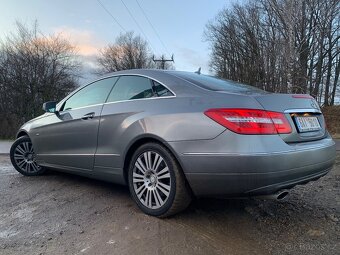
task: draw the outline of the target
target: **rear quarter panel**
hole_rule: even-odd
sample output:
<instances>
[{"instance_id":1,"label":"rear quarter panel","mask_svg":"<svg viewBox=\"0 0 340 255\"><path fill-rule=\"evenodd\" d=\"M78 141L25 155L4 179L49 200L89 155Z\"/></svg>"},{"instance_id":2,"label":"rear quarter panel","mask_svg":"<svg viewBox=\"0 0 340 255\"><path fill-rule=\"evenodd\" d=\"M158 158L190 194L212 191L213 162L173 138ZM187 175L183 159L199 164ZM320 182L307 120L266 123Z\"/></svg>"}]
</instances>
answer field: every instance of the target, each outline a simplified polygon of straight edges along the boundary
<instances>
[{"instance_id":1,"label":"rear quarter panel","mask_svg":"<svg viewBox=\"0 0 340 255\"><path fill-rule=\"evenodd\" d=\"M98 137L98 145L95 165L113 168L122 168L125 154L130 144L138 137L147 136L154 137L166 142L208 140L213 139L223 132L225 128L212 120L205 115L204 111L211 108L224 107L241 107L248 108L261 107L255 100L247 96L218 94L215 98L208 95L198 96L197 95L165 98L159 98L110 103L104 105L100 122Z\"/></svg>"}]
</instances>

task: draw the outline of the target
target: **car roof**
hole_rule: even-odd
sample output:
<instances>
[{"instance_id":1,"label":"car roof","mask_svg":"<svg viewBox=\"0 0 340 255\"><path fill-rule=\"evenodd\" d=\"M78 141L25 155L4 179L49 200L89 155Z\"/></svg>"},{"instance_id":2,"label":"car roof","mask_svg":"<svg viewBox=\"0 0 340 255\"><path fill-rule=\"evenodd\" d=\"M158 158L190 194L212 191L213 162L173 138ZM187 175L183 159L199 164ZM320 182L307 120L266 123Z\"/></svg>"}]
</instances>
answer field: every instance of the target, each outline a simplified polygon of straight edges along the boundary
<instances>
[{"instance_id":1,"label":"car roof","mask_svg":"<svg viewBox=\"0 0 340 255\"><path fill-rule=\"evenodd\" d=\"M152 69L130 69L126 70L108 73L99 78L100 79L106 78L114 76L125 75L132 75L143 76L149 78L158 82L164 85L174 91L176 95L183 94L191 94L197 91L197 93L202 93L201 89L195 86L186 80L177 76L180 74L189 73L189 72L182 71L168 70Z\"/></svg>"},{"instance_id":2,"label":"car roof","mask_svg":"<svg viewBox=\"0 0 340 255\"><path fill-rule=\"evenodd\" d=\"M149 69L131 69L122 71L114 72L106 75L106 77L118 75L140 75L157 81L174 91L177 94L191 94L195 92L202 94L206 94L208 90L211 92L215 91L228 93L232 93L251 94L256 93L263 94L267 92L251 86L233 81L229 80L222 79L215 77L194 72L181 71L171 70Z\"/></svg>"},{"instance_id":3,"label":"car roof","mask_svg":"<svg viewBox=\"0 0 340 255\"><path fill-rule=\"evenodd\" d=\"M129 70L125 70L108 73L103 76L104 77L119 75L126 75L130 74L150 76L151 79L154 75L158 76L165 75L170 75L175 76L173 75L180 74L189 73L191 72L172 70L153 69L127 69Z\"/></svg>"}]
</instances>

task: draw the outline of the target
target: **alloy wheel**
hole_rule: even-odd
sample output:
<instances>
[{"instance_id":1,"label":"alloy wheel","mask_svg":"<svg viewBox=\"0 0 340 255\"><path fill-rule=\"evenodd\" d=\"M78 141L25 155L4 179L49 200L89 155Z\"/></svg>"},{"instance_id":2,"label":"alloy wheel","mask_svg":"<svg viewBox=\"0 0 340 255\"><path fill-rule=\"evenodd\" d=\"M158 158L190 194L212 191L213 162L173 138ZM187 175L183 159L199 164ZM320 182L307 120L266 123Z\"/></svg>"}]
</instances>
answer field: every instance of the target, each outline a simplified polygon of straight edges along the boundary
<instances>
[{"instance_id":1,"label":"alloy wheel","mask_svg":"<svg viewBox=\"0 0 340 255\"><path fill-rule=\"evenodd\" d=\"M135 162L132 177L134 190L140 202L145 206L150 209L157 209L161 207L165 204L168 199L170 195L171 185L171 177L169 168L167 164L161 155L154 151L147 151L138 156Z\"/></svg>"},{"instance_id":2,"label":"alloy wheel","mask_svg":"<svg viewBox=\"0 0 340 255\"><path fill-rule=\"evenodd\" d=\"M34 150L31 142L27 141L23 141L22 143L18 143L14 150L14 159L15 163L20 170L26 173L32 174L35 173L39 172L42 168L36 163Z\"/></svg>"}]
</instances>

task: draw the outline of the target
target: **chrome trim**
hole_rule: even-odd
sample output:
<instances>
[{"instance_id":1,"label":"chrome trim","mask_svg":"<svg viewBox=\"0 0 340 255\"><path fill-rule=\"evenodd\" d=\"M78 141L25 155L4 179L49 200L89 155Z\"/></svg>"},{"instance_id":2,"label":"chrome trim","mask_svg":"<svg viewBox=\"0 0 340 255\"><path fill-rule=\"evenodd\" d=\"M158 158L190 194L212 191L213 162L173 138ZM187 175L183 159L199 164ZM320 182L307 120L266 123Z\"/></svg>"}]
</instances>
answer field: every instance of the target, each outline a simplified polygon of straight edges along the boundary
<instances>
[{"instance_id":1,"label":"chrome trim","mask_svg":"<svg viewBox=\"0 0 340 255\"><path fill-rule=\"evenodd\" d=\"M321 111L313 108L303 108L299 109L288 109L283 112L286 113L306 113L310 112L317 113L322 113Z\"/></svg>"},{"instance_id":2,"label":"chrome trim","mask_svg":"<svg viewBox=\"0 0 340 255\"><path fill-rule=\"evenodd\" d=\"M60 112L64 112L72 110L80 109L88 107L103 105L122 102L140 100L153 99L172 98L177 97L176 93L163 83L156 79L146 75L138 74L117 74L115 75L105 76L105 77L92 81L92 82L82 86L72 92L58 103L56 107L57 110L59 111L60 106L71 97L76 93L87 86L91 85L91 84L99 81L105 79L114 77L125 76L137 76L144 77L157 82L169 90L173 95L173 96L158 97L154 97L137 99L123 100L112 102L107 102L99 104L90 105L76 108L73 108L69 110L64 110Z\"/></svg>"},{"instance_id":3,"label":"chrome trim","mask_svg":"<svg viewBox=\"0 0 340 255\"><path fill-rule=\"evenodd\" d=\"M97 106L101 106L116 103L126 102L135 101L151 100L156 99L163 99L174 98L177 96L166 96L164 97L157 97L143 98L137 99L123 100L112 102L108 102L99 104L95 104L81 107L74 108L67 110L60 111L60 113L62 113L75 110L87 108ZM97 117L99 116L94 116Z\"/></svg>"},{"instance_id":4,"label":"chrome trim","mask_svg":"<svg viewBox=\"0 0 340 255\"><path fill-rule=\"evenodd\" d=\"M102 104L96 104L85 106L74 108L73 108L66 110L60 111L60 113L66 112L74 110L82 109L91 107L100 106L104 105L104 103L100 103Z\"/></svg>"},{"instance_id":5,"label":"chrome trim","mask_svg":"<svg viewBox=\"0 0 340 255\"><path fill-rule=\"evenodd\" d=\"M36 155L43 156L93 156L96 154L38 154Z\"/></svg>"},{"instance_id":6,"label":"chrome trim","mask_svg":"<svg viewBox=\"0 0 340 255\"><path fill-rule=\"evenodd\" d=\"M260 153L223 153L215 152L217 153L203 152L192 152L182 153L183 155L188 156L267 156L279 154L289 153L296 152L295 150L288 150L290 151L274 152L268 153L264 152Z\"/></svg>"},{"instance_id":7,"label":"chrome trim","mask_svg":"<svg viewBox=\"0 0 340 255\"><path fill-rule=\"evenodd\" d=\"M36 155L43 156L120 156L120 154L38 154Z\"/></svg>"},{"instance_id":8,"label":"chrome trim","mask_svg":"<svg viewBox=\"0 0 340 255\"><path fill-rule=\"evenodd\" d=\"M175 95L171 97L175 97L177 96L175 92L168 87L168 86L161 82L157 79L154 78L147 75L140 74L134 73L131 74L118 74L107 76L105 76L105 77L98 80L91 82L93 83L100 80L107 78L110 78L120 76L137 76L144 77L157 82L159 83L170 91L170 92L174 94Z\"/></svg>"},{"instance_id":9,"label":"chrome trim","mask_svg":"<svg viewBox=\"0 0 340 255\"><path fill-rule=\"evenodd\" d=\"M66 101L75 94L79 91L95 82L106 79L107 78L111 78L109 77L102 77L104 78L100 78L93 81L84 85L79 87L73 91L59 102L58 103L56 106L56 108L59 112L59 108L63 105L63 103Z\"/></svg>"},{"instance_id":10,"label":"chrome trim","mask_svg":"<svg viewBox=\"0 0 340 255\"><path fill-rule=\"evenodd\" d=\"M137 101L150 100L157 99L161 99L174 98L177 96L167 96L165 97L155 97L145 98L135 99L127 100L123 100L112 102L107 102L103 104L105 105L111 104L124 102Z\"/></svg>"},{"instance_id":11,"label":"chrome trim","mask_svg":"<svg viewBox=\"0 0 340 255\"><path fill-rule=\"evenodd\" d=\"M95 154L95 156L122 156L119 154Z\"/></svg>"}]
</instances>

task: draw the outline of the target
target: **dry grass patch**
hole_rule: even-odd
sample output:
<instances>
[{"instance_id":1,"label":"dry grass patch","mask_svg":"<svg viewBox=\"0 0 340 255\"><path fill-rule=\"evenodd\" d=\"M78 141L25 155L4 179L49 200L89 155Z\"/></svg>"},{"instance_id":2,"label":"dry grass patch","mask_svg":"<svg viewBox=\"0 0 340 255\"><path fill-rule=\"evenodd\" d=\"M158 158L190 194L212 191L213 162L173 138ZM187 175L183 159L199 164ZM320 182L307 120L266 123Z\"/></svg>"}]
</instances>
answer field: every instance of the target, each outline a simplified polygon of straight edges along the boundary
<instances>
[{"instance_id":1,"label":"dry grass patch","mask_svg":"<svg viewBox=\"0 0 340 255\"><path fill-rule=\"evenodd\" d=\"M322 111L324 115L328 131L330 132L333 138L339 138L340 140L340 105L336 105L338 106L332 106L324 107L323 106Z\"/></svg>"}]
</instances>

